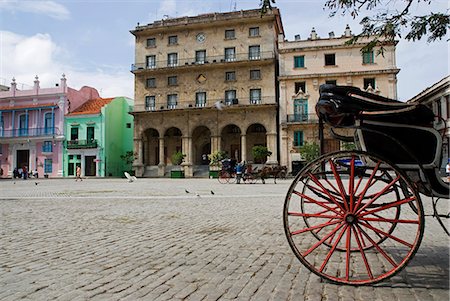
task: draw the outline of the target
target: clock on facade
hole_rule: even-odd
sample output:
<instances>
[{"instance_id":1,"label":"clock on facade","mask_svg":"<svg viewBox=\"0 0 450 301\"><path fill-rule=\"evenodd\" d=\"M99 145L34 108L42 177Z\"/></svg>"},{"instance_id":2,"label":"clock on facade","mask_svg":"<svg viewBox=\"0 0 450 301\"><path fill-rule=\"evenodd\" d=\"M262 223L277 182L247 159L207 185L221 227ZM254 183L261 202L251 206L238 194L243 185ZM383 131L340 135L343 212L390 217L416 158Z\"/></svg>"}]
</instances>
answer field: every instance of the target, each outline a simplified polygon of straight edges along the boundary
<instances>
[{"instance_id":1,"label":"clock on facade","mask_svg":"<svg viewBox=\"0 0 450 301\"><path fill-rule=\"evenodd\" d=\"M202 43L204 42L206 38L204 33L201 33L197 34L196 38L197 42Z\"/></svg>"}]
</instances>

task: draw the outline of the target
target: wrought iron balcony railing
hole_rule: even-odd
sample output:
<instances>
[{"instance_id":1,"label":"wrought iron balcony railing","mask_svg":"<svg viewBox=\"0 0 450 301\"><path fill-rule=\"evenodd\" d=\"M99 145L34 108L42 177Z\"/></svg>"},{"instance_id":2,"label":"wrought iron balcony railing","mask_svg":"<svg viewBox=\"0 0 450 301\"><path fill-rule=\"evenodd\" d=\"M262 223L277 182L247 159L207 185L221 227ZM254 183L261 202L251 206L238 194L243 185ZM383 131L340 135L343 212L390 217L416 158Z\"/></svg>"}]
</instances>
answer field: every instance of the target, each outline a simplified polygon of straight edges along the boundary
<instances>
[{"instance_id":1,"label":"wrought iron balcony railing","mask_svg":"<svg viewBox=\"0 0 450 301\"><path fill-rule=\"evenodd\" d=\"M316 114L288 114L286 120L287 123L318 123L318 118Z\"/></svg>"},{"instance_id":2,"label":"wrought iron balcony railing","mask_svg":"<svg viewBox=\"0 0 450 301\"><path fill-rule=\"evenodd\" d=\"M32 137L42 137L59 135L59 129L55 127L50 127L52 128L24 128L8 130L0 128L0 139L3 138L11 138Z\"/></svg>"},{"instance_id":3,"label":"wrought iron balcony railing","mask_svg":"<svg viewBox=\"0 0 450 301\"><path fill-rule=\"evenodd\" d=\"M275 58L274 53L275 52L269 51L268 52L250 53L241 53L232 55L208 56L199 60L194 57L192 58L179 58L174 61L173 59L169 60L164 60L152 61L149 63L136 63L131 65L131 72L142 70L152 70L164 68L171 68L185 66L194 66L210 64L227 63L231 63L249 61L257 61L262 60L271 59Z\"/></svg>"},{"instance_id":4,"label":"wrought iron balcony railing","mask_svg":"<svg viewBox=\"0 0 450 301\"><path fill-rule=\"evenodd\" d=\"M72 149L91 148L97 148L97 140L93 139L91 140L70 140L66 141L66 145L67 149Z\"/></svg>"}]
</instances>

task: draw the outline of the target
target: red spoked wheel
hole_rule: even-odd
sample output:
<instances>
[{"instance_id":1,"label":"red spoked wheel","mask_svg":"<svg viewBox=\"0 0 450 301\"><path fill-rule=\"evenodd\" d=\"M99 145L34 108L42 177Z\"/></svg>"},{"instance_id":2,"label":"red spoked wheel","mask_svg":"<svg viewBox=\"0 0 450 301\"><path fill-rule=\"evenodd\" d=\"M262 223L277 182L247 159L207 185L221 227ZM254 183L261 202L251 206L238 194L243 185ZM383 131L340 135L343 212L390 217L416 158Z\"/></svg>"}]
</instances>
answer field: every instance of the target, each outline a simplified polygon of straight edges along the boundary
<instances>
[{"instance_id":1,"label":"red spoked wheel","mask_svg":"<svg viewBox=\"0 0 450 301\"><path fill-rule=\"evenodd\" d=\"M218 176L218 180L221 184L225 184L230 182L229 181L231 177L231 176L229 172L224 170L220 170L222 171L219 171Z\"/></svg>"},{"instance_id":2,"label":"red spoked wheel","mask_svg":"<svg viewBox=\"0 0 450 301\"><path fill-rule=\"evenodd\" d=\"M376 156L359 151L330 153L319 158L307 165L294 180L287 194L284 207L284 226L286 235L293 252L306 267L319 276L335 282L356 285L371 284L381 281L398 273L416 253L422 239L424 226L424 216L421 200L409 179L394 165Z\"/></svg>"}]
</instances>

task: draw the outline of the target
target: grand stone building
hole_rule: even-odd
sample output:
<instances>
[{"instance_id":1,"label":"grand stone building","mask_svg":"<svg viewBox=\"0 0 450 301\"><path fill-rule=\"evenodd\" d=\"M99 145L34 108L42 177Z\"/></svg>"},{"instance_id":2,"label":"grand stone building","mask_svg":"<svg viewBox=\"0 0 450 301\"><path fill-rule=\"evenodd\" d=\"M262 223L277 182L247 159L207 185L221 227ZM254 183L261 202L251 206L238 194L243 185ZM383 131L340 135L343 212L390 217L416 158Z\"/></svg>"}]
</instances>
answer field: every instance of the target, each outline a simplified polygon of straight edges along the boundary
<instances>
[{"instance_id":1,"label":"grand stone building","mask_svg":"<svg viewBox=\"0 0 450 301\"><path fill-rule=\"evenodd\" d=\"M273 154L268 158L268 163L277 163L278 158L277 145L277 92L277 39L284 36L279 10L275 9L261 17L260 9L234 12L205 14L193 17L169 18L144 25L139 25L131 32L135 37L135 62L131 68L135 76L134 139L134 148L137 155L134 165L137 176L163 176L172 168L171 155L179 150L186 155L183 165L186 177L191 177L208 166L204 156L219 150L228 152L229 156L239 160L254 161L250 150L256 145L266 145Z\"/></svg>"},{"instance_id":2,"label":"grand stone building","mask_svg":"<svg viewBox=\"0 0 450 301\"><path fill-rule=\"evenodd\" d=\"M397 74L400 70L396 67L395 50L395 44L378 45L370 52L362 53L361 49L369 40L363 39L352 45L344 44L353 36L347 24L342 36L337 36L332 32L325 38L320 38L313 28L309 37L305 39L296 36L294 41L279 39L279 86L280 92L279 109L280 131L279 141L280 147L280 164L285 165L291 170L292 162L301 160L299 152L299 148L306 142L318 142L318 120L315 110L315 105L319 97L319 86L326 83L341 85L355 86L369 92L376 93L389 98L397 99ZM326 129L323 153L340 149L340 142L332 138ZM384 50L384 55L376 55L381 46Z\"/></svg>"}]
</instances>

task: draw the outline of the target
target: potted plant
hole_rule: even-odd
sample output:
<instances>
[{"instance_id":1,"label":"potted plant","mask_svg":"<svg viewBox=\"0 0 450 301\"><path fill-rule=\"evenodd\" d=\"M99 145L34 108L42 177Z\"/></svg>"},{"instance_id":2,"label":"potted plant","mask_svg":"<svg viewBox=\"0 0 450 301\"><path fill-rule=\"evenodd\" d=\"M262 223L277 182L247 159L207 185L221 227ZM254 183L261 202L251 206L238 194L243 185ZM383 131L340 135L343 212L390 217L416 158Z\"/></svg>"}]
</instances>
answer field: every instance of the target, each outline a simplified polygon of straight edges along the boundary
<instances>
[{"instance_id":1,"label":"potted plant","mask_svg":"<svg viewBox=\"0 0 450 301\"><path fill-rule=\"evenodd\" d=\"M216 151L208 155L209 163L209 177L212 178L218 178L218 175L221 168L222 163L220 162L224 159L226 159L226 152L222 151Z\"/></svg>"},{"instance_id":2,"label":"potted plant","mask_svg":"<svg viewBox=\"0 0 450 301\"><path fill-rule=\"evenodd\" d=\"M259 146L254 146L252 149L252 154L255 161L255 163L265 163L267 157L271 155L273 153L265 146L257 145Z\"/></svg>"},{"instance_id":3,"label":"potted plant","mask_svg":"<svg viewBox=\"0 0 450 301\"><path fill-rule=\"evenodd\" d=\"M180 151L176 151L176 152L172 154L171 160L173 165L177 167L171 169L171 178L184 178L184 171L180 166L186 156L185 154L184 154Z\"/></svg>"},{"instance_id":4,"label":"potted plant","mask_svg":"<svg viewBox=\"0 0 450 301\"><path fill-rule=\"evenodd\" d=\"M135 174L133 170L132 169L132 163L135 161L137 154L132 151L127 151L124 155L120 155L120 158L124 161L126 168L127 169L122 172L128 172L129 174L134 176Z\"/></svg>"}]
</instances>

